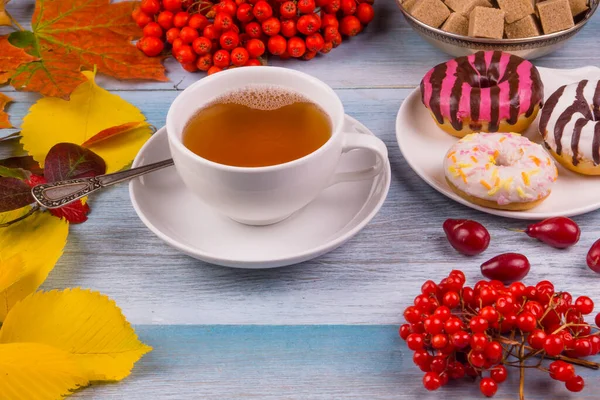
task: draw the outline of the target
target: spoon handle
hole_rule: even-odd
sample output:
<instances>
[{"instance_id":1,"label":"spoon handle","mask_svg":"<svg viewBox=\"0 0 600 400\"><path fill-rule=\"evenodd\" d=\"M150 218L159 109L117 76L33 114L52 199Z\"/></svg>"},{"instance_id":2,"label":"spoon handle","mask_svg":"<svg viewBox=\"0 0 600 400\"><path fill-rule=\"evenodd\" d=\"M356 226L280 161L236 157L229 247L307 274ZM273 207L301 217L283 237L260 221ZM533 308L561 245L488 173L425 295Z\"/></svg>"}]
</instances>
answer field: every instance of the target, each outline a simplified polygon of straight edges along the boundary
<instances>
[{"instance_id":1,"label":"spoon handle","mask_svg":"<svg viewBox=\"0 0 600 400\"><path fill-rule=\"evenodd\" d=\"M58 208L106 187L173 165L173 160L169 159L163 161L119 172L91 177L74 179L42 184L34 186L31 191L34 198L41 206L49 209Z\"/></svg>"}]
</instances>

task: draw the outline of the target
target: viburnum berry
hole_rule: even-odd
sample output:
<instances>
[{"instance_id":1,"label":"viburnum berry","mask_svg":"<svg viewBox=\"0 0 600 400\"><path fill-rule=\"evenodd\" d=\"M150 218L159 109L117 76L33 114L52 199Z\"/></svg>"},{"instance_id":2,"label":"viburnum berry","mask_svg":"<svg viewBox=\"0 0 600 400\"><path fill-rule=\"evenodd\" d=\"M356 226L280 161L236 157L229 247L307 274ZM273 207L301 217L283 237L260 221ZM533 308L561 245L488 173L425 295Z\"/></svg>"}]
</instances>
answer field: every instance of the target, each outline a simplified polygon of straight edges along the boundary
<instances>
[{"instance_id":1,"label":"viburnum berry","mask_svg":"<svg viewBox=\"0 0 600 400\"><path fill-rule=\"evenodd\" d=\"M425 330L427 333L434 334L442 333L444 330L444 323L440 318L433 316L429 316L423 321Z\"/></svg>"},{"instance_id":2,"label":"viburnum berry","mask_svg":"<svg viewBox=\"0 0 600 400\"><path fill-rule=\"evenodd\" d=\"M159 55L163 51L164 47L164 43L160 38L152 36L148 36L140 39L140 47L142 51L146 56L153 57Z\"/></svg>"},{"instance_id":3,"label":"viburnum berry","mask_svg":"<svg viewBox=\"0 0 600 400\"><path fill-rule=\"evenodd\" d=\"M237 47L238 47L239 43L239 34L238 34L234 31L230 30L225 32L220 36L219 43L222 49L228 50L232 50Z\"/></svg>"},{"instance_id":4,"label":"viburnum berry","mask_svg":"<svg viewBox=\"0 0 600 400\"><path fill-rule=\"evenodd\" d=\"M579 392L583 390L584 386L584 380L581 376L576 376L566 381L565 385L566 389L572 392Z\"/></svg>"},{"instance_id":5,"label":"viburnum berry","mask_svg":"<svg viewBox=\"0 0 600 400\"><path fill-rule=\"evenodd\" d=\"M457 348L462 349L468 346L470 342L471 335L465 331L459 331L451 335L451 343Z\"/></svg>"},{"instance_id":6,"label":"viburnum berry","mask_svg":"<svg viewBox=\"0 0 600 400\"><path fill-rule=\"evenodd\" d=\"M440 380L440 375L434 372L428 372L424 375L423 382L424 388L430 391L434 391L439 389L442 385L441 378Z\"/></svg>"},{"instance_id":7,"label":"viburnum berry","mask_svg":"<svg viewBox=\"0 0 600 400\"><path fill-rule=\"evenodd\" d=\"M250 58L257 58L261 56L265 53L265 46L264 42L258 39L250 39L245 46L248 51ZM417 315L411 320L406 322L420 322L420 312L415 308Z\"/></svg>"},{"instance_id":8,"label":"viburnum berry","mask_svg":"<svg viewBox=\"0 0 600 400\"><path fill-rule=\"evenodd\" d=\"M450 309L446 306L440 306L435 309L435 310L433 315L436 316L445 322L446 321L452 316L452 313Z\"/></svg>"},{"instance_id":9,"label":"viburnum berry","mask_svg":"<svg viewBox=\"0 0 600 400\"><path fill-rule=\"evenodd\" d=\"M159 0L142 0L140 4L140 9L145 13L149 15L155 15L159 13L161 9L161 5Z\"/></svg>"},{"instance_id":10,"label":"viburnum berry","mask_svg":"<svg viewBox=\"0 0 600 400\"><path fill-rule=\"evenodd\" d=\"M592 300L588 297L586 296L581 296L576 299L575 304L576 309L582 314L585 315L592 313L592 312L594 308L594 304Z\"/></svg>"},{"instance_id":11,"label":"viburnum berry","mask_svg":"<svg viewBox=\"0 0 600 400\"><path fill-rule=\"evenodd\" d=\"M575 377L575 370L573 365L563 361L558 360L551 363L549 367L550 373L552 378L559 381L565 382L574 377Z\"/></svg>"},{"instance_id":12,"label":"viburnum berry","mask_svg":"<svg viewBox=\"0 0 600 400\"><path fill-rule=\"evenodd\" d=\"M448 338L446 335L442 334L437 334L433 336L431 340L431 344L434 349L442 349L447 346L448 342Z\"/></svg>"},{"instance_id":13,"label":"viburnum berry","mask_svg":"<svg viewBox=\"0 0 600 400\"><path fill-rule=\"evenodd\" d=\"M544 348L545 340L546 342L547 334L542 330L538 329L534 329L529 335L527 339L528 342L531 347L537 350Z\"/></svg>"},{"instance_id":14,"label":"viburnum berry","mask_svg":"<svg viewBox=\"0 0 600 400\"><path fill-rule=\"evenodd\" d=\"M483 378L480 382L480 390L483 395L487 397L492 397L496 394L498 387L497 383L491 378Z\"/></svg>"},{"instance_id":15,"label":"viburnum berry","mask_svg":"<svg viewBox=\"0 0 600 400\"><path fill-rule=\"evenodd\" d=\"M236 3L232 0L220 0L220 1L215 7L215 11L225 13L231 16L236 16L237 7Z\"/></svg>"},{"instance_id":16,"label":"viburnum berry","mask_svg":"<svg viewBox=\"0 0 600 400\"><path fill-rule=\"evenodd\" d=\"M287 50L292 57L297 58L301 57L305 52L306 50L306 46L304 40L298 37L293 37L288 40L287 49Z\"/></svg>"},{"instance_id":17,"label":"viburnum berry","mask_svg":"<svg viewBox=\"0 0 600 400\"><path fill-rule=\"evenodd\" d=\"M356 1L354 0L341 0L340 4L340 8L344 15L353 15L356 13L357 9Z\"/></svg>"},{"instance_id":18,"label":"viburnum berry","mask_svg":"<svg viewBox=\"0 0 600 400\"><path fill-rule=\"evenodd\" d=\"M175 14L173 18L173 25L176 27L181 28L187 25L189 20L189 13L181 11Z\"/></svg>"},{"instance_id":19,"label":"viburnum berry","mask_svg":"<svg viewBox=\"0 0 600 400\"><path fill-rule=\"evenodd\" d=\"M471 348L475 351L482 352L484 351L489 341L487 337L484 333L476 333L471 336L470 343Z\"/></svg>"},{"instance_id":20,"label":"viburnum berry","mask_svg":"<svg viewBox=\"0 0 600 400\"><path fill-rule=\"evenodd\" d=\"M522 313L517 316L517 325L521 331L525 332L529 332L533 331L536 327L536 321L535 317L531 313L527 311L523 311Z\"/></svg>"},{"instance_id":21,"label":"viburnum berry","mask_svg":"<svg viewBox=\"0 0 600 400\"><path fill-rule=\"evenodd\" d=\"M399 329L399 335L403 340L407 340L406 339L411 332L410 325L408 324L403 324Z\"/></svg>"},{"instance_id":22,"label":"viburnum berry","mask_svg":"<svg viewBox=\"0 0 600 400\"><path fill-rule=\"evenodd\" d=\"M215 52L213 56L213 65L214 65L220 68L224 68L229 67L231 59L230 54L227 50L221 49Z\"/></svg>"},{"instance_id":23,"label":"viburnum berry","mask_svg":"<svg viewBox=\"0 0 600 400\"><path fill-rule=\"evenodd\" d=\"M177 60L178 61L182 64L195 62L197 58L197 55L193 50L191 46L187 44L183 44L182 46L178 48L174 55Z\"/></svg>"},{"instance_id":24,"label":"viburnum berry","mask_svg":"<svg viewBox=\"0 0 600 400\"><path fill-rule=\"evenodd\" d=\"M210 22L207 17L201 14L194 14L189 18L188 25L189 27L195 29L199 31L201 31L207 26L211 23Z\"/></svg>"},{"instance_id":25,"label":"viburnum berry","mask_svg":"<svg viewBox=\"0 0 600 400\"><path fill-rule=\"evenodd\" d=\"M326 13L333 14L337 13L340 9L341 6L340 1L341 0L329 0L329 1L324 7Z\"/></svg>"},{"instance_id":26,"label":"viburnum berry","mask_svg":"<svg viewBox=\"0 0 600 400\"><path fill-rule=\"evenodd\" d=\"M526 303L523 310L530 312L536 319L538 319L542 316L544 312L544 308L543 307L539 302L533 300L531 300Z\"/></svg>"},{"instance_id":27,"label":"viburnum berry","mask_svg":"<svg viewBox=\"0 0 600 400\"><path fill-rule=\"evenodd\" d=\"M163 31L159 24L155 22L149 22L143 29L143 36L149 37L150 36L161 38L163 34Z\"/></svg>"},{"instance_id":28,"label":"viburnum berry","mask_svg":"<svg viewBox=\"0 0 600 400\"><path fill-rule=\"evenodd\" d=\"M233 28L234 24L234 23L233 19L231 15L224 13L220 12L218 13L217 13L214 19L213 23L216 29L223 32L227 31Z\"/></svg>"},{"instance_id":29,"label":"viburnum berry","mask_svg":"<svg viewBox=\"0 0 600 400\"><path fill-rule=\"evenodd\" d=\"M169 29L173 27L173 21L174 15L172 12L168 11L162 11L158 16L156 22L160 25L162 29L166 31Z\"/></svg>"},{"instance_id":30,"label":"viburnum berry","mask_svg":"<svg viewBox=\"0 0 600 400\"><path fill-rule=\"evenodd\" d=\"M484 353L488 361L492 362L493 363L497 363L501 361L502 360L503 350L502 345L498 342L494 341L490 341L486 346L484 350Z\"/></svg>"},{"instance_id":31,"label":"viburnum berry","mask_svg":"<svg viewBox=\"0 0 600 400\"><path fill-rule=\"evenodd\" d=\"M506 380L508 376L508 372L505 366L501 365L496 365L498 366L493 367L490 373L490 377L497 383L502 383Z\"/></svg>"},{"instance_id":32,"label":"viburnum berry","mask_svg":"<svg viewBox=\"0 0 600 400\"><path fill-rule=\"evenodd\" d=\"M201 55L209 54L211 52L212 46L212 42L207 38L202 36L194 40L192 44L192 47L196 54Z\"/></svg>"},{"instance_id":33,"label":"viburnum berry","mask_svg":"<svg viewBox=\"0 0 600 400\"><path fill-rule=\"evenodd\" d=\"M444 294L442 301L444 305L445 305L452 309L458 307L460 304L460 297L458 293L454 292L451 291Z\"/></svg>"},{"instance_id":34,"label":"viburnum berry","mask_svg":"<svg viewBox=\"0 0 600 400\"><path fill-rule=\"evenodd\" d=\"M485 365L486 361L486 360L485 356L483 352L473 351L472 350L469 354L468 359L471 365L472 365L477 368L481 368Z\"/></svg>"},{"instance_id":35,"label":"viburnum berry","mask_svg":"<svg viewBox=\"0 0 600 400\"><path fill-rule=\"evenodd\" d=\"M173 44L173 43L175 40L175 39L179 38L180 33L180 29L178 28L170 28L166 33L166 38L167 42Z\"/></svg>"},{"instance_id":36,"label":"viburnum berry","mask_svg":"<svg viewBox=\"0 0 600 400\"><path fill-rule=\"evenodd\" d=\"M212 41L213 40L217 40L220 38L220 34L218 29L213 25L215 24L208 24L204 29L202 35Z\"/></svg>"},{"instance_id":37,"label":"viburnum berry","mask_svg":"<svg viewBox=\"0 0 600 400\"><path fill-rule=\"evenodd\" d=\"M552 334L550 334L545 339L543 348L546 353L551 356L556 356L560 354L564 351L564 344L561 336Z\"/></svg>"},{"instance_id":38,"label":"viburnum berry","mask_svg":"<svg viewBox=\"0 0 600 400\"><path fill-rule=\"evenodd\" d=\"M374 10L372 6L370 4L366 3L362 3L358 5L358 6L356 14L357 17L362 24L365 25L369 24L374 18Z\"/></svg>"},{"instance_id":39,"label":"viburnum berry","mask_svg":"<svg viewBox=\"0 0 600 400\"><path fill-rule=\"evenodd\" d=\"M263 0L259 0L254 6L253 10L253 14L256 19L261 22L269 18L273 15L273 11L271 6L267 1Z\"/></svg>"},{"instance_id":40,"label":"viburnum berry","mask_svg":"<svg viewBox=\"0 0 600 400\"><path fill-rule=\"evenodd\" d=\"M181 0L162 0L162 4L165 10L167 10L173 12L177 12L181 10L182 8L182 4Z\"/></svg>"},{"instance_id":41,"label":"viburnum berry","mask_svg":"<svg viewBox=\"0 0 600 400\"><path fill-rule=\"evenodd\" d=\"M268 36L273 36L278 35L281 29L281 24L279 19L274 17L271 17L262 22L262 29L264 33Z\"/></svg>"},{"instance_id":42,"label":"viburnum berry","mask_svg":"<svg viewBox=\"0 0 600 400\"><path fill-rule=\"evenodd\" d=\"M459 318L455 317L451 317L446 321L445 322L444 327L444 331L448 334L453 334L462 330L463 326L462 322Z\"/></svg>"},{"instance_id":43,"label":"viburnum berry","mask_svg":"<svg viewBox=\"0 0 600 400\"><path fill-rule=\"evenodd\" d=\"M308 14L300 17L296 24L298 31L305 35L311 35L319 31L321 27L321 23L315 14Z\"/></svg>"},{"instance_id":44,"label":"viburnum berry","mask_svg":"<svg viewBox=\"0 0 600 400\"><path fill-rule=\"evenodd\" d=\"M223 69L219 67L213 65L208 69L207 74L209 76L216 73L221 72Z\"/></svg>"},{"instance_id":45,"label":"viburnum berry","mask_svg":"<svg viewBox=\"0 0 600 400\"><path fill-rule=\"evenodd\" d=\"M580 338L581 339L577 339L574 341L573 350L574 352L577 357L586 357L591 355L592 351L592 347L591 343L588 339Z\"/></svg>"},{"instance_id":46,"label":"viburnum berry","mask_svg":"<svg viewBox=\"0 0 600 400\"><path fill-rule=\"evenodd\" d=\"M250 58L245 65L246 66L261 66L262 64L259 59L254 58Z\"/></svg>"},{"instance_id":47,"label":"viburnum berry","mask_svg":"<svg viewBox=\"0 0 600 400\"><path fill-rule=\"evenodd\" d=\"M476 316L471 319L469 323L469 327L473 333L480 333L485 332L488 328L489 327L488 320L480 316Z\"/></svg>"},{"instance_id":48,"label":"viburnum berry","mask_svg":"<svg viewBox=\"0 0 600 400\"><path fill-rule=\"evenodd\" d=\"M237 47L231 51L231 63L236 66L241 66L245 65L249 58L249 54L248 52L245 48L241 47Z\"/></svg>"},{"instance_id":49,"label":"viburnum berry","mask_svg":"<svg viewBox=\"0 0 600 400\"><path fill-rule=\"evenodd\" d=\"M209 53L210 54L206 54L199 57L196 63L197 68L200 70L204 71L208 71L213 64L213 58L211 54Z\"/></svg>"},{"instance_id":50,"label":"viburnum berry","mask_svg":"<svg viewBox=\"0 0 600 400\"><path fill-rule=\"evenodd\" d=\"M251 4L247 3L243 3L238 6L236 13L236 17L240 22L245 23L250 22L254 17L252 11L253 8Z\"/></svg>"},{"instance_id":51,"label":"viburnum berry","mask_svg":"<svg viewBox=\"0 0 600 400\"><path fill-rule=\"evenodd\" d=\"M188 26L184 26L181 30L178 37L182 39L184 43L189 44L193 43L195 39L199 38L199 34L197 30L192 28Z\"/></svg>"},{"instance_id":52,"label":"viburnum berry","mask_svg":"<svg viewBox=\"0 0 600 400\"><path fill-rule=\"evenodd\" d=\"M280 16L283 18L292 18L296 17L297 13L297 7L295 2L290 0L283 2L280 6Z\"/></svg>"},{"instance_id":53,"label":"viburnum berry","mask_svg":"<svg viewBox=\"0 0 600 400\"><path fill-rule=\"evenodd\" d=\"M484 318L490 323L493 323L498 321L500 317L500 315L496 309L494 307L490 306L486 306L479 311L479 315Z\"/></svg>"},{"instance_id":54,"label":"viburnum berry","mask_svg":"<svg viewBox=\"0 0 600 400\"><path fill-rule=\"evenodd\" d=\"M423 334L413 333L407 337L406 341L408 348L414 351L421 350L424 348L424 343Z\"/></svg>"},{"instance_id":55,"label":"viburnum berry","mask_svg":"<svg viewBox=\"0 0 600 400\"><path fill-rule=\"evenodd\" d=\"M245 27L245 32L253 38L257 39L261 37L262 33L262 29L261 25L257 22L254 22L256 21L248 23Z\"/></svg>"}]
</instances>

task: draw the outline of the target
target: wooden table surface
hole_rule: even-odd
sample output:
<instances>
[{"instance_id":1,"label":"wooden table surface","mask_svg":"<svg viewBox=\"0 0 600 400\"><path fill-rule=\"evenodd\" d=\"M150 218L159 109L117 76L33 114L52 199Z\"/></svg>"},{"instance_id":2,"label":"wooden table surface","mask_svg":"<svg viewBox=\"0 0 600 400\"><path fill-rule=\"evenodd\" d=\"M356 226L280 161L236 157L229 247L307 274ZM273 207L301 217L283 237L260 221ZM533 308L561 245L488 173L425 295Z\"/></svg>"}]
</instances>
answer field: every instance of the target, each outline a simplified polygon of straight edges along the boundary
<instances>
[{"instance_id":1,"label":"wooden table surface","mask_svg":"<svg viewBox=\"0 0 600 400\"><path fill-rule=\"evenodd\" d=\"M475 383L455 382L435 393L426 392L421 385L422 373L412 364L412 355L397 335L403 309L412 302L426 278L438 281L454 267L464 270L470 284L480 278L479 263L499 253L516 250L527 255L533 266L526 283L549 278L561 289L591 296L600 302L600 278L585 267L585 255L590 245L600 237L600 211L574 218L584 231L578 246L560 252L504 228L524 227L525 222L490 216L455 203L430 188L407 165L396 145L394 123L400 105L430 67L449 58L426 43L405 23L393 0L376 0L376 19L366 32L323 57L307 62L290 60L273 64L305 71L330 84L341 97L348 114L360 120L387 144L393 173L390 193L381 211L366 228L345 245L322 257L302 264L274 270L238 270L209 265L180 254L153 235L138 218L131 205L126 184L94 196L89 222L72 227L65 253L43 287L47 289L79 286L100 291L115 299L144 341L155 348L137 364L132 375L121 383L93 386L73 396L77 398L108 399L417 399L461 399L482 398ZM139 107L153 125L163 126L169 105L181 90L204 75L186 73L172 60L167 61L170 83L129 83L101 77L98 82ZM600 65L600 16L596 18L563 49L534 62L538 66L564 68ZM450 249L440 225L450 217L475 219L485 224L492 234L492 247L481 256L466 259ZM538 373L529 374L526 399L599 399L600 374L581 370L589 385L582 393L570 395L563 386ZM8 109L16 127L37 97L2 87L16 102ZM496 399L516 399L517 374L513 372L508 382L500 386ZM10 3L19 22L27 20L32 12L33 0Z\"/></svg>"}]
</instances>

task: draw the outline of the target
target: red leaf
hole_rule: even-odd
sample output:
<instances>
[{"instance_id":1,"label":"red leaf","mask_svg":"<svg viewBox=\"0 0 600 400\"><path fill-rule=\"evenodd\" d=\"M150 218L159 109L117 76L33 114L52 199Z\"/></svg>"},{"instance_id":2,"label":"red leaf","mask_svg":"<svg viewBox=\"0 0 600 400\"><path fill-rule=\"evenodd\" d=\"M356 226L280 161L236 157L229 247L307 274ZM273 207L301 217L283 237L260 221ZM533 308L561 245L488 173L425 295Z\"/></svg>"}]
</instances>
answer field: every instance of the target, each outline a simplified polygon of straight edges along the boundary
<instances>
[{"instance_id":1,"label":"red leaf","mask_svg":"<svg viewBox=\"0 0 600 400\"><path fill-rule=\"evenodd\" d=\"M135 122L131 122L109 128L102 131L93 136L84 142L81 146L88 148L98 143L118 135L140 128L145 127L149 125L146 121L139 121Z\"/></svg>"},{"instance_id":2,"label":"red leaf","mask_svg":"<svg viewBox=\"0 0 600 400\"><path fill-rule=\"evenodd\" d=\"M22 156L20 157L13 157L0 160L0 165L9 168L20 168L31 172L31 173L40 175L43 174L43 170L40 167L37 161L36 161L30 156Z\"/></svg>"},{"instance_id":3,"label":"red leaf","mask_svg":"<svg viewBox=\"0 0 600 400\"><path fill-rule=\"evenodd\" d=\"M24 181L14 178L2 177L0 180L0 212L5 212L18 209L34 202L29 185Z\"/></svg>"},{"instance_id":4,"label":"red leaf","mask_svg":"<svg viewBox=\"0 0 600 400\"><path fill-rule=\"evenodd\" d=\"M80 199L60 208L54 209L49 210L51 214L59 218L65 218L69 223L74 224L84 223L87 219L87 215L90 211L90 206L86 203L84 204L81 199Z\"/></svg>"},{"instance_id":5,"label":"red leaf","mask_svg":"<svg viewBox=\"0 0 600 400\"><path fill-rule=\"evenodd\" d=\"M104 160L94 152L72 143L59 143L51 148L46 157L44 164L44 176L48 182L54 182L62 180L89 177L105 174L106 166Z\"/></svg>"}]
</instances>

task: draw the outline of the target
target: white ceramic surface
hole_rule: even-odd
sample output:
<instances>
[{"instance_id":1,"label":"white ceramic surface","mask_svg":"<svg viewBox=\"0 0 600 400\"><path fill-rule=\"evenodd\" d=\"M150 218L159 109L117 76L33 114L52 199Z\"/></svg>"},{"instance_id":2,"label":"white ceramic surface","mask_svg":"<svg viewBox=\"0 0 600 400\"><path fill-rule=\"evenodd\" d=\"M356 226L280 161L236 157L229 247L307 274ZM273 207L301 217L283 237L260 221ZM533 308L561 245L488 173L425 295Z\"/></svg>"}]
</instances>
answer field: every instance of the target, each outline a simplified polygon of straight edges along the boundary
<instances>
[{"instance_id":1,"label":"white ceramic surface","mask_svg":"<svg viewBox=\"0 0 600 400\"><path fill-rule=\"evenodd\" d=\"M216 212L208 206L202 204L187 189L173 167L161 170L131 181L129 190L133 205L138 215L147 227L160 238L172 246L193 257L213 264L241 268L271 268L294 264L314 258L335 249L360 231L376 214L385 200L390 186L391 173L387 160L379 176L367 180L340 183L324 190L313 202L282 222L266 226L249 226L238 223ZM170 157L166 131L163 127L142 148L133 163L134 168ZM343 173L372 165L376 158L373 153L363 150L357 150L342 156L336 172ZM350 117L345 116L344 131L374 136L366 127Z\"/></svg>"},{"instance_id":2,"label":"white ceramic surface","mask_svg":"<svg viewBox=\"0 0 600 400\"><path fill-rule=\"evenodd\" d=\"M465 200L453 192L446 182L443 167L443 159L447 151L458 139L444 132L437 126L421 101L420 89L416 88L406 99L400 108L396 122L396 137L401 151L411 168L426 182L439 192L462 204L487 213L517 219L541 219L557 216L573 216L600 209L600 177L595 177L580 175L567 170L558 164L559 176L550 196L539 206L529 211L506 211L480 207ZM600 67L585 67L577 69L566 70L538 68L544 84L546 100L560 86L586 79L595 80L600 79ZM530 139L538 143L543 142L538 132L538 118L524 134Z\"/></svg>"},{"instance_id":3,"label":"white ceramic surface","mask_svg":"<svg viewBox=\"0 0 600 400\"><path fill-rule=\"evenodd\" d=\"M167 115L166 126L169 145L176 169L187 188L206 204L235 220L250 225L265 225L280 222L312 201L326 188L338 182L369 179L379 174L387 160L387 149L383 142L374 136L359 135L344 131L344 108L337 94L325 83L307 74L290 69L263 66L263 67L231 69L199 80L183 91L172 104ZM223 165L201 158L183 145L182 137L185 126L198 110L220 97L247 86L256 86L282 88L297 94L315 103L328 115L331 122L331 136L327 142L315 151L299 159L281 164L263 167L249 168ZM341 155L355 149L365 149L377 155L372 164L334 177ZM274 91L276 96L281 93L276 89L263 92L267 95Z\"/></svg>"}]
</instances>

